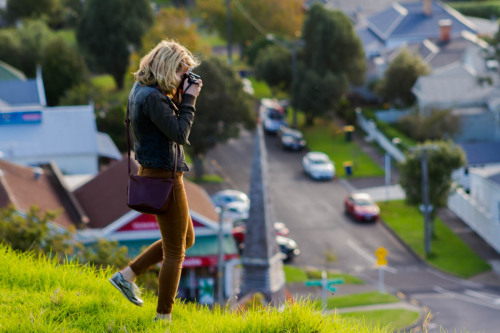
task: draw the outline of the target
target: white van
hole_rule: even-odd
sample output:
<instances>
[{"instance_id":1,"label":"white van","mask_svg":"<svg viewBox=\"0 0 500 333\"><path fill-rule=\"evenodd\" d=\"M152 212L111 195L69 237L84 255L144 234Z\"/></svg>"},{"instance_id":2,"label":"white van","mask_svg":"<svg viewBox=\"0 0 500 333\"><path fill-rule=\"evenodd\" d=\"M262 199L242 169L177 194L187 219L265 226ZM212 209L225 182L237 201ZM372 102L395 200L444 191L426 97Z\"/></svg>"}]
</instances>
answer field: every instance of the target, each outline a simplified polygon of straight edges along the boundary
<instances>
[{"instance_id":1,"label":"white van","mask_svg":"<svg viewBox=\"0 0 500 333\"><path fill-rule=\"evenodd\" d=\"M275 99L263 98L259 109L259 116L265 132L270 133L275 133L279 130L282 125L287 125L285 112L282 106Z\"/></svg>"}]
</instances>

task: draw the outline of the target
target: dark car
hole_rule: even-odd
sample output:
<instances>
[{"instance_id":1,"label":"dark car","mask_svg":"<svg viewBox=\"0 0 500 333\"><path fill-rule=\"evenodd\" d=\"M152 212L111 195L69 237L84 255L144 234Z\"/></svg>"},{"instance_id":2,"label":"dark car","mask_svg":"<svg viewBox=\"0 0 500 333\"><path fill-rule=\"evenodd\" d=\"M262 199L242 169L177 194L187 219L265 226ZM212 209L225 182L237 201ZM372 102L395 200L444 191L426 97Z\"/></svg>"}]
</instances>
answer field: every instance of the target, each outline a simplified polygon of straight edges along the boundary
<instances>
[{"instance_id":1,"label":"dark car","mask_svg":"<svg viewBox=\"0 0 500 333\"><path fill-rule=\"evenodd\" d=\"M355 219L359 221L374 221L378 219L380 212L378 205L374 202L370 195L366 193L352 193L345 198L344 202L345 212L350 215Z\"/></svg>"},{"instance_id":2,"label":"dark car","mask_svg":"<svg viewBox=\"0 0 500 333\"><path fill-rule=\"evenodd\" d=\"M276 236L276 240L279 246L281 251L285 256L283 260L285 262L289 262L293 260L294 258L300 254L300 251L297 244L293 239L286 237L280 236Z\"/></svg>"},{"instance_id":3,"label":"dark car","mask_svg":"<svg viewBox=\"0 0 500 333\"><path fill-rule=\"evenodd\" d=\"M306 142L303 137L303 134L299 131L285 126L281 126L277 134L278 136L278 142L280 146L284 149L294 150L295 151L299 151L305 148Z\"/></svg>"}]
</instances>

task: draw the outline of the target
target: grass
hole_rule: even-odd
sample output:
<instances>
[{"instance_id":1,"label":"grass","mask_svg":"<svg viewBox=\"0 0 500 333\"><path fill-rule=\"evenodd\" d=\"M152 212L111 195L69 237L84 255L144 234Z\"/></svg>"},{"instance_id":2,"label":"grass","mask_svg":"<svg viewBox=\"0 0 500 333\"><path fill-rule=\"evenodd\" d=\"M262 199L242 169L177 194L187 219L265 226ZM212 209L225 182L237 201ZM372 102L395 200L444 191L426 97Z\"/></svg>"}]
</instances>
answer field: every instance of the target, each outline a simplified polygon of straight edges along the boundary
<instances>
[{"instance_id":1,"label":"grass","mask_svg":"<svg viewBox=\"0 0 500 333\"><path fill-rule=\"evenodd\" d=\"M285 278L287 283L299 283L304 282L311 279L321 279L321 271L319 270L303 269L299 267L288 265L284 265ZM327 279L336 279L341 278L344 280L344 284L364 284L364 281L354 276L346 274L329 271L327 271Z\"/></svg>"},{"instance_id":2,"label":"grass","mask_svg":"<svg viewBox=\"0 0 500 333\"><path fill-rule=\"evenodd\" d=\"M346 177L343 163L348 161L352 162L352 167L353 175L350 177L368 177L383 176L385 171L367 155L352 141L346 141L344 131L337 125L334 122L322 119L316 119L314 126L302 129L308 148L312 151L320 151L326 153L335 164L336 172L337 176L342 178Z\"/></svg>"},{"instance_id":3,"label":"grass","mask_svg":"<svg viewBox=\"0 0 500 333\"><path fill-rule=\"evenodd\" d=\"M350 307L370 305L379 304L383 304L399 302L399 299L395 296L391 294L385 293L379 293L377 290L372 292L361 293L355 294L351 294L343 296L336 296L327 298L327 309L343 308ZM321 308L321 300L317 300L314 302L317 308Z\"/></svg>"},{"instance_id":4,"label":"grass","mask_svg":"<svg viewBox=\"0 0 500 333\"><path fill-rule=\"evenodd\" d=\"M114 80L112 76L108 74L104 74L106 75L102 75L94 76L91 80L92 85L97 89L105 93L108 93L113 91L117 88Z\"/></svg>"},{"instance_id":5,"label":"grass","mask_svg":"<svg viewBox=\"0 0 500 333\"><path fill-rule=\"evenodd\" d=\"M388 325L392 326L396 330L402 329L414 323L419 317L419 313L414 311L407 310L401 309L393 309L391 310L374 310L370 311L356 312L342 313L342 317L346 317L350 318L355 319L360 323L367 322L377 322L383 325Z\"/></svg>"},{"instance_id":6,"label":"grass","mask_svg":"<svg viewBox=\"0 0 500 333\"><path fill-rule=\"evenodd\" d=\"M288 303L281 309L271 307L255 306L246 310L234 311L217 307L213 309L192 303L176 302L172 316L173 321L168 328L153 321L156 310L156 297L152 294L143 295L146 304L142 307L137 307L131 304L108 283L107 278L111 275L111 271L98 271L72 263L60 265L46 258L17 253L0 244L0 258L2 265L0 272L0 331L5 332L164 332L166 328L170 332L312 332L391 332L391 328L366 322L361 323L349 318L345 319L340 315L324 316L313 308L312 303L302 300L292 303Z\"/></svg>"},{"instance_id":7,"label":"grass","mask_svg":"<svg viewBox=\"0 0 500 333\"><path fill-rule=\"evenodd\" d=\"M431 252L428 258L425 259L428 263L442 270L460 277L468 278L491 269L490 265L482 259L474 252L453 232L437 217L435 220L435 235L431 242ZM424 238L423 217L417 207L407 205L402 201L385 202L380 204L382 218L403 240L409 246L421 257L425 257L424 244Z\"/></svg>"}]
</instances>

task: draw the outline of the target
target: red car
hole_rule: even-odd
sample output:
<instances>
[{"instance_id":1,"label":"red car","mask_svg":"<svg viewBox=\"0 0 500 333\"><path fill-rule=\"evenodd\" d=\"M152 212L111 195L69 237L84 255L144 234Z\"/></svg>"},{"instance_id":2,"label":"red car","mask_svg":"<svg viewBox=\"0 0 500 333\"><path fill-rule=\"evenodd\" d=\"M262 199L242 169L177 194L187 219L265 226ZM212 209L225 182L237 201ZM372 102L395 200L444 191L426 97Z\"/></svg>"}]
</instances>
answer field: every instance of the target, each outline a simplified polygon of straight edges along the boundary
<instances>
[{"instance_id":1,"label":"red car","mask_svg":"<svg viewBox=\"0 0 500 333\"><path fill-rule=\"evenodd\" d=\"M237 223L237 225L233 228L232 233L238 244L243 243L244 241L245 234L246 230L246 225L243 223ZM277 236L289 237L289 230L283 222L275 222L274 224L274 228Z\"/></svg>"},{"instance_id":2,"label":"red car","mask_svg":"<svg viewBox=\"0 0 500 333\"><path fill-rule=\"evenodd\" d=\"M370 221L374 221L378 219L380 212L378 205L374 202L370 195L366 193L352 193L345 198L344 202L345 212L350 215L354 217L356 220L361 221L365 220Z\"/></svg>"}]
</instances>

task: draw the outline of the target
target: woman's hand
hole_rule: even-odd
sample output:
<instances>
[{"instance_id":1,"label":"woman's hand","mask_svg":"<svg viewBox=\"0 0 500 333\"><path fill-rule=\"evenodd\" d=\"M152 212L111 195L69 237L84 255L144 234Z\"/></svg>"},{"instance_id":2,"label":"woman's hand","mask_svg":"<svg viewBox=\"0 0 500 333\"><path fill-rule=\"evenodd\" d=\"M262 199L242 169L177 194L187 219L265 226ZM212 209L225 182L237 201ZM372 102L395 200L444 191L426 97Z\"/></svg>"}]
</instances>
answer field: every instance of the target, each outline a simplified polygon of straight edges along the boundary
<instances>
[{"instance_id":1,"label":"woman's hand","mask_svg":"<svg viewBox=\"0 0 500 333\"><path fill-rule=\"evenodd\" d=\"M199 94L203 85L202 80L200 79L197 80L192 84L190 86L187 78L184 80L184 84L183 89L185 94L189 94L195 96L196 98ZM188 87L189 85L189 89Z\"/></svg>"}]
</instances>

